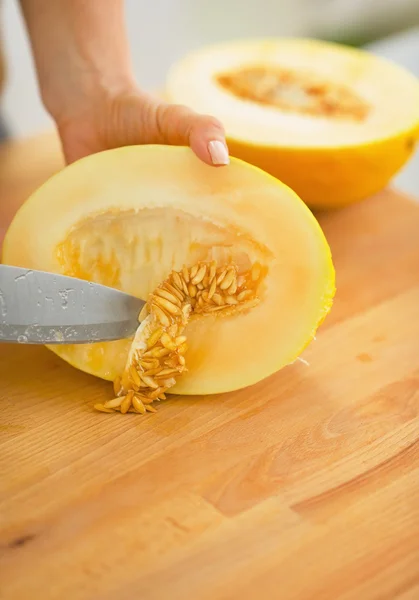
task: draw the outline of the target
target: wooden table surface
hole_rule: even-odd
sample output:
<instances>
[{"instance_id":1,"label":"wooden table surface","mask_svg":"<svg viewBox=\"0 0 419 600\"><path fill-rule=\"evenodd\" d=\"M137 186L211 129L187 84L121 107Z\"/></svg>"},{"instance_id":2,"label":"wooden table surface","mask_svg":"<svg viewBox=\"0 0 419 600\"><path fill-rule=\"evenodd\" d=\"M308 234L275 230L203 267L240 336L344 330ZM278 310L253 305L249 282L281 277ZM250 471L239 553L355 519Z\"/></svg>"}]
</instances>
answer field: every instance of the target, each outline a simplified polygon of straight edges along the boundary
<instances>
[{"instance_id":1,"label":"wooden table surface","mask_svg":"<svg viewBox=\"0 0 419 600\"><path fill-rule=\"evenodd\" d=\"M160 405L157 415L104 415L92 411L92 404L109 396L109 385L72 369L44 348L0 345L0 470L1 474L0 597L4 599L252 600L325 599L384 600L419 599L419 206L391 190L356 206L319 216L331 245L336 266L338 291L334 308L304 357L310 365L298 362L250 389L217 397L173 399ZM27 194L61 164L57 143L48 136L0 149L0 220L4 225Z\"/></svg>"}]
</instances>

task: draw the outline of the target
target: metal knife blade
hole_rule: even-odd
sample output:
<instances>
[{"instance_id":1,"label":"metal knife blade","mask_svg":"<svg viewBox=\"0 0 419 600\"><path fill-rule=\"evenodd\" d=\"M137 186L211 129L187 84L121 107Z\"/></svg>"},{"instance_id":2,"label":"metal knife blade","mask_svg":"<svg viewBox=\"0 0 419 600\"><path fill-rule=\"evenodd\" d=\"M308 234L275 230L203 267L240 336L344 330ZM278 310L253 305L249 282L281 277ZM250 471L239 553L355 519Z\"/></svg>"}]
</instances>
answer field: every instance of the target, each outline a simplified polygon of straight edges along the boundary
<instances>
[{"instance_id":1,"label":"metal knife blade","mask_svg":"<svg viewBox=\"0 0 419 600\"><path fill-rule=\"evenodd\" d=\"M145 302L115 289L75 278L0 264L0 342L14 342L26 344L76 344L102 342L127 338L133 335L138 325L138 315Z\"/></svg>"}]
</instances>

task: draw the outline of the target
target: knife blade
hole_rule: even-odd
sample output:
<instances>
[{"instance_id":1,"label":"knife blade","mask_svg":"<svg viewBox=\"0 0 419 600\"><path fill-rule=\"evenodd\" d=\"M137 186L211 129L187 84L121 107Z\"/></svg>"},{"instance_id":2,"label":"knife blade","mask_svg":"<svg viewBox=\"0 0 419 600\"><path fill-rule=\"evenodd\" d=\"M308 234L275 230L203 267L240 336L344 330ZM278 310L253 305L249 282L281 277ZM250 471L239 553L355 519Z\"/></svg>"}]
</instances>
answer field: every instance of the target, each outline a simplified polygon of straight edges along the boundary
<instances>
[{"instance_id":1,"label":"knife blade","mask_svg":"<svg viewBox=\"0 0 419 600\"><path fill-rule=\"evenodd\" d=\"M138 316L144 304L143 300L106 286L71 277L6 265L0 265L0 342L13 342L25 344L71 344L94 343L128 338L134 334L138 326Z\"/></svg>"}]
</instances>

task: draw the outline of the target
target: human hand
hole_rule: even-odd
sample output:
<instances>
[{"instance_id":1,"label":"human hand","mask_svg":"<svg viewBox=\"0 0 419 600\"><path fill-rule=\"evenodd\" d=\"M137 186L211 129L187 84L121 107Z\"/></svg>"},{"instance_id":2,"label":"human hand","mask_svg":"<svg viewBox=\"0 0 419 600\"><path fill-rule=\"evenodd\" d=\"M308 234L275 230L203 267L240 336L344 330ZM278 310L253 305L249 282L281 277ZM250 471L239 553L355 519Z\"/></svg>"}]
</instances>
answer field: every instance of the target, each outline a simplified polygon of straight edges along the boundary
<instances>
[{"instance_id":1,"label":"human hand","mask_svg":"<svg viewBox=\"0 0 419 600\"><path fill-rule=\"evenodd\" d=\"M61 114L56 119L66 162L70 163L90 154L116 147L138 144L164 144L189 146L201 160L210 165L228 165L229 159L223 126L219 121L210 116L197 114L186 107L163 102L134 88L112 96L102 90L101 94L92 98L86 97L81 111L72 109L70 114Z\"/></svg>"},{"instance_id":2,"label":"human hand","mask_svg":"<svg viewBox=\"0 0 419 600\"><path fill-rule=\"evenodd\" d=\"M20 0L32 47L42 99L45 107L56 123L59 132L66 161L70 163L87 155L120 146L139 144L189 145L199 158L206 163L218 165L229 164L228 153L222 124L210 116L199 115L184 107L167 104L138 89L135 82L125 27L124 0L107 0L105 11L101 3L94 0Z\"/></svg>"}]
</instances>

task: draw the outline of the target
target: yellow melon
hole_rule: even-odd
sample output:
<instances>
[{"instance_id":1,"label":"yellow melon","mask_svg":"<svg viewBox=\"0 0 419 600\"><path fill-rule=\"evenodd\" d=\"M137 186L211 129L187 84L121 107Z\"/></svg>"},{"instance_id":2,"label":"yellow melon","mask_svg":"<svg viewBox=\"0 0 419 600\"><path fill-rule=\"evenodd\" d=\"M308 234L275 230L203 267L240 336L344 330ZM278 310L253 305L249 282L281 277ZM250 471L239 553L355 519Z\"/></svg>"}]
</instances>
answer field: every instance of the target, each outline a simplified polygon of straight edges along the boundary
<instances>
[{"instance_id":1,"label":"yellow melon","mask_svg":"<svg viewBox=\"0 0 419 600\"><path fill-rule=\"evenodd\" d=\"M287 184L311 207L322 208L341 206L363 199L383 188L408 160L414 150L419 135L419 81L403 68L361 50L321 41L292 39L235 41L206 48L191 54L172 66L167 79L166 94L169 101L185 104L199 112L210 114L220 119L225 126L231 154L263 169Z\"/></svg>"},{"instance_id":2,"label":"yellow melon","mask_svg":"<svg viewBox=\"0 0 419 600\"><path fill-rule=\"evenodd\" d=\"M141 412L154 399L163 398L166 391L184 394L210 394L235 390L255 383L294 361L314 336L316 329L329 311L335 291L335 279L330 249L319 225L310 211L292 190L266 173L237 159L227 167L217 168L204 164L187 148L160 146L133 146L95 154L70 165L43 184L22 206L8 230L4 244L3 261L8 264L75 276L115 287L148 301L135 339L84 345L55 346L50 348L74 367L115 383L117 398L99 409Z\"/></svg>"}]
</instances>

